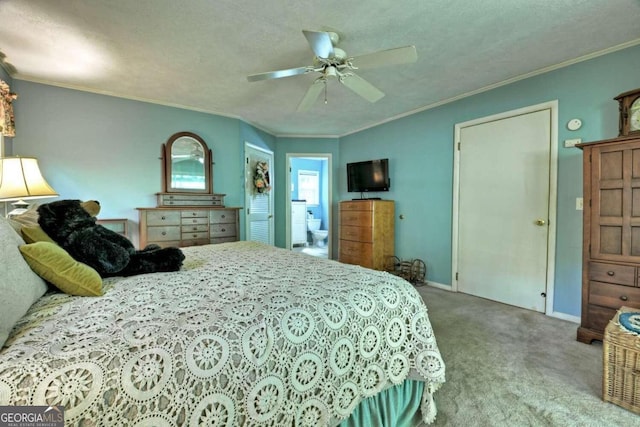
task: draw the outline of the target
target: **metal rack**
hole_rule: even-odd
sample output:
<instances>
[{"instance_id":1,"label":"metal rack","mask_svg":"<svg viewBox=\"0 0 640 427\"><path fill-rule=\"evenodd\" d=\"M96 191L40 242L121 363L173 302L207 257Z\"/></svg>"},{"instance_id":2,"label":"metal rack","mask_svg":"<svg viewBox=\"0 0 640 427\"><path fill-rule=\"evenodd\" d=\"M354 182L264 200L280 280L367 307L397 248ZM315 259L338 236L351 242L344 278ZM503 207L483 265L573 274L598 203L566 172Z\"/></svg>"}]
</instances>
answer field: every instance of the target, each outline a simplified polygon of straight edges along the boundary
<instances>
[{"instance_id":1,"label":"metal rack","mask_svg":"<svg viewBox=\"0 0 640 427\"><path fill-rule=\"evenodd\" d=\"M390 273L403 278L415 286L422 286L426 284L426 274L427 270L425 262L419 259L408 260L404 261L395 256L388 257L385 270Z\"/></svg>"}]
</instances>

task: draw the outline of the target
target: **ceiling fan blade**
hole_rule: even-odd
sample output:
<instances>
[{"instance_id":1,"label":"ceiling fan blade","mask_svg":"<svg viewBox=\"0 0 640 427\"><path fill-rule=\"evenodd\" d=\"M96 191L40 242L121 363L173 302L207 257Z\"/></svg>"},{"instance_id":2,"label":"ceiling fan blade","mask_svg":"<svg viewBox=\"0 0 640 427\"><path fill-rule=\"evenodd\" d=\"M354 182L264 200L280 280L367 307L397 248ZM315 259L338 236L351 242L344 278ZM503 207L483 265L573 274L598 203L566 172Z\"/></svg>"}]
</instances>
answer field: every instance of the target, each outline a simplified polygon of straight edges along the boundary
<instances>
[{"instance_id":1,"label":"ceiling fan blade","mask_svg":"<svg viewBox=\"0 0 640 427\"><path fill-rule=\"evenodd\" d=\"M302 30L311 48L315 54L319 58L332 58L334 55L333 43L332 42L329 33L325 32L312 31L306 30Z\"/></svg>"},{"instance_id":2,"label":"ceiling fan blade","mask_svg":"<svg viewBox=\"0 0 640 427\"><path fill-rule=\"evenodd\" d=\"M368 54L361 55L353 57L352 61L353 65L359 69L401 64L411 63L417 61L417 53L414 45L409 46L384 50Z\"/></svg>"},{"instance_id":3,"label":"ceiling fan blade","mask_svg":"<svg viewBox=\"0 0 640 427\"><path fill-rule=\"evenodd\" d=\"M297 111L301 112L309 109L316 101L325 86L325 81L321 78L317 78L312 84L309 88L297 107Z\"/></svg>"},{"instance_id":4,"label":"ceiling fan blade","mask_svg":"<svg viewBox=\"0 0 640 427\"><path fill-rule=\"evenodd\" d=\"M384 97L385 94L368 82L357 75L351 73L350 75L346 76L339 81L360 96L373 103Z\"/></svg>"},{"instance_id":5,"label":"ceiling fan blade","mask_svg":"<svg viewBox=\"0 0 640 427\"><path fill-rule=\"evenodd\" d=\"M310 71L314 71L312 67L300 67L296 68L281 70L267 72L251 75L246 78L250 82L260 81L263 80L280 78L299 75Z\"/></svg>"}]
</instances>

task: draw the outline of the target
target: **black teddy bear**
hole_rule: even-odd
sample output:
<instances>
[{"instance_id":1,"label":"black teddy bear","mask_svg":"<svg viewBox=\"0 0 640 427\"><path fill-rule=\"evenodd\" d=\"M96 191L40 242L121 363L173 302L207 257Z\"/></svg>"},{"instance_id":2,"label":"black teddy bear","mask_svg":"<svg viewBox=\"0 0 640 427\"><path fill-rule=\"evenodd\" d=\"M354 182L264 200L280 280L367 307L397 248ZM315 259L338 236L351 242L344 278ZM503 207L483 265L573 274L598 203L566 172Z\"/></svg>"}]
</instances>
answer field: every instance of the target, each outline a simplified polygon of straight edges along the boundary
<instances>
[{"instance_id":1,"label":"black teddy bear","mask_svg":"<svg viewBox=\"0 0 640 427\"><path fill-rule=\"evenodd\" d=\"M40 205L37 210L39 215L38 222L43 231L65 250L77 261L87 264L96 270L102 277L117 276L131 276L145 273L179 271L185 257L181 250L175 247L161 248L157 245L148 245L145 249L137 251L129 240L125 237L96 223L96 216L100 208L98 201L82 202L78 200L63 200Z\"/></svg>"}]
</instances>

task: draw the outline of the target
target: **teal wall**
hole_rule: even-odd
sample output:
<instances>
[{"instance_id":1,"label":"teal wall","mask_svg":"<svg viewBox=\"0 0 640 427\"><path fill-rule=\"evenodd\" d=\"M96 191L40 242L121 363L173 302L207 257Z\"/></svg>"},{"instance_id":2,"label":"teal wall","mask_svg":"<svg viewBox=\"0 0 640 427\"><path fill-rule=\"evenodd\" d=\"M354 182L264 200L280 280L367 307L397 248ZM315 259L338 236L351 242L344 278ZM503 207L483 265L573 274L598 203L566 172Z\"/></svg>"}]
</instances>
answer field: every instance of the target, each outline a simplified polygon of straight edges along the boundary
<instances>
[{"instance_id":1,"label":"teal wall","mask_svg":"<svg viewBox=\"0 0 640 427\"><path fill-rule=\"evenodd\" d=\"M390 157L391 191L382 197L396 200L396 253L401 258L419 258L427 261L429 280L451 285L451 251L454 126L458 123L552 100L559 100L559 121L557 225L554 311L576 316L580 316L582 221L582 212L575 209L575 199L582 196L582 167L580 149L563 147L564 139L581 138L585 142L618 136L618 103L611 98L621 93L640 86L640 45L524 80L413 115L341 138L340 143L341 169L347 162L369 158ZM583 127L577 132L567 131L566 122L575 117L583 120ZM340 173L340 198L348 198L351 194L346 192L346 178ZM399 214L406 216L404 220L397 220Z\"/></svg>"},{"instance_id":2,"label":"teal wall","mask_svg":"<svg viewBox=\"0 0 640 427\"><path fill-rule=\"evenodd\" d=\"M391 178L391 191L378 196L396 200L396 215L404 214L405 220L396 219L396 254L401 258L421 258L427 261L429 281L451 285L451 247L454 125L458 123L552 100L559 101L558 201L554 311L574 316L580 315L581 212L575 210L575 198L581 196L581 152L574 148L564 148L562 142L569 138L582 138L584 142L617 136L617 103L611 99L620 93L640 86L640 45L524 80L340 138L301 138L273 136L241 120L11 79L0 69L0 75L20 97L14 102L18 135L8 143L8 154L38 156L44 176L63 198L98 199L103 205L101 217L129 217L137 241L137 207L156 206L155 193L161 190L160 147L174 132L190 131L202 136L214 153L214 191L227 194L227 206L244 206L244 143L248 142L274 152L273 189L275 209L275 244L283 248L286 243L286 153L327 153L332 155L333 197L331 204L333 223L331 239L335 258L337 250L338 201L354 197L346 191L346 162L389 157ZM578 132L568 131L564 124L573 117L582 118L584 125ZM244 215L241 215L241 236L244 237Z\"/></svg>"},{"instance_id":3,"label":"teal wall","mask_svg":"<svg viewBox=\"0 0 640 427\"><path fill-rule=\"evenodd\" d=\"M13 88L20 96L14 104L17 131L13 143L13 155L37 156L44 176L62 198L96 199L101 202L101 218L129 218L132 222L130 229L134 241L137 242L137 207L153 207L157 205L155 194L161 190L161 147L173 133L184 131L194 132L203 138L214 154L213 182L214 192L227 194L225 200L226 206L243 206L243 145L239 143L241 139L241 121L219 116L34 83L14 79Z\"/></svg>"}]
</instances>

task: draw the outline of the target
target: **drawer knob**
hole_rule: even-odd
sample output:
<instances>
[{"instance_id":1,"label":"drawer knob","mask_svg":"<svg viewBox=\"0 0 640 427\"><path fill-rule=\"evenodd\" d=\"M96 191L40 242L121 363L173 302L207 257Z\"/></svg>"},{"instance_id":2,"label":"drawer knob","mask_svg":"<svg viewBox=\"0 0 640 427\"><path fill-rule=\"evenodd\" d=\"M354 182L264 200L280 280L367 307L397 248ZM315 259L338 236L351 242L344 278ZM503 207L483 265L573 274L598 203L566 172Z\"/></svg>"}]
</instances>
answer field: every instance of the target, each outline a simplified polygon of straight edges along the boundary
<instances>
[{"instance_id":1,"label":"drawer knob","mask_svg":"<svg viewBox=\"0 0 640 427\"><path fill-rule=\"evenodd\" d=\"M221 218L225 218L226 217L223 213L223 215L221 215Z\"/></svg>"},{"instance_id":2,"label":"drawer knob","mask_svg":"<svg viewBox=\"0 0 640 427\"><path fill-rule=\"evenodd\" d=\"M623 296L620 296L620 299L623 301L627 301L628 299L629 298L625 295L621 295Z\"/></svg>"},{"instance_id":3,"label":"drawer knob","mask_svg":"<svg viewBox=\"0 0 640 427\"><path fill-rule=\"evenodd\" d=\"M193 234L193 237L196 238L197 238L197 234Z\"/></svg>"},{"instance_id":4,"label":"drawer knob","mask_svg":"<svg viewBox=\"0 0 640 427\"><path fill-rule=\"evenodd\" d=\"M197 214L194 212L192 212L192 216L196 216Z\"/></svg>"},{"instance_id":5,"label":"drawer knob","mask_svg":"<svg viewBox=\"0 0 640 427\"><path fill-rule=\"evenodd\" d=\"M614 276L615 274L615 272L613 271L607 271L607 275L610 276Z\"/></svg>"},{"instance_id":6,"label":"drawer knob","mask_svg":"<svg viewBox=\"0 0 640 427\"><path fill-rule=\"evenodd\" d=\"M197 231L197 227L193 227L192 229L193 231Z\"/></svg>"},{"instance_id":7,"label":"drawer knob","mask_svg":"<svg viewBox=\"0 0 640 427\"><path fill-rule=\"evenodd\" d=\"M162 215L161 220L165 220L166 218L167 217L163 216Z\"/></svg>"},{"instance_id":8,"label":"drawer knob","mask_svg":"<svg viewBox=\"0 0 640 427\"><path fill-rule=\"evenodd\" d=\"M197 223L197 220L195 219L194 218L193 223Z\"/></svg>"},{"instance_id":9,"label":"drawer knob","mask_svg":"<svg viewBox=\"0 0 640 427\"><path fill-rule=\"evenodd\" d=\"M161 234L164 236L166 235L166 232L163 231Z\"/></svg>"},{"instance_id":10,"label":"drawer knob","mask_svg":"<svg viewBox=\"0 0 640 427\"><path fill-rule=\"evenodd\" d=\"M223 228L220 230L223 232L227 231Z\"/></svg>"}]
</instances>

